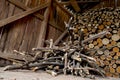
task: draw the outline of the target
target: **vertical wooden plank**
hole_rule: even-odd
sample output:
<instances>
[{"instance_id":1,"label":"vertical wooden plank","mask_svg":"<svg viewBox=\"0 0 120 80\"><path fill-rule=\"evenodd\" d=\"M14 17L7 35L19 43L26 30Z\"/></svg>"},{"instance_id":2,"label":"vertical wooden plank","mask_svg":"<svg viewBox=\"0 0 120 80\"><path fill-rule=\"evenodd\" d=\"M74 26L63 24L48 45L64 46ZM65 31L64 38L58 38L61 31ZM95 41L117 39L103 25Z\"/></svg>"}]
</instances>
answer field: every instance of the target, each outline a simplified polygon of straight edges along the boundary
<instances>
[{"instance_id":1,"label":"vertical wooden plank","mask_svg":"<svg viewBox=\"0 0 120 80\"><path fill-rule=\"evenodd\" d=\"M19 29L18 33L15 44L13 45L13 49L16 50L20 51L19 50L21 45L24 38L25 31L26 27L26 24L25 24L28 19L27 18L23 18L23 20L21 19L15 22L17 23L14 23L16 28L17 27ZM21 3L22 1L24 5L25 4L27 6L29 1L22 0Z\"/></svg>"},{"instance_id":2,"label":"vertical wooden plank","mask_svg":"<svg viewBox=\"0 0 120 80\"><path fill-rule=\"evenodd\" d=\"M34 46L35 47L36 47L38 39L37 38L39 35L38 36L40 28L39 24L41 24L41 21L35 18L36 19L33 19L34 24L33 22L32 26L32 30L31 34L32 32L31 36L32 35L29 41L29 45L28 50L30 52Z\"/></svg>"},{"instance_id":3,"label":"vertical wooden plank","mask_svg":"<svg viewBox=\"0 0 120 80\"><path fill-rule=\"evenodd\" d=\"M117 4L119 8L120 6L120 0L118 0L118 4Z\"/></svg>"},{"instance_id":4,"label":"vertical wooden plank","mask_svg":"<svg viewBox=\"0 0 120 80\"><path fill-rule=\"evenodd\" d=\"M19 48L19 51L27 51L27 52L30 52L32 50L32 48L36 46L36 43L38 40L37 40L38 35L39 34L38 31L39 31L40 27L39 25L41 24L40 20L37 19L37 18L34 18L35 17L29 16L26 18L27 20L26 20L27 22L26 22L27 25L26 25L26 28L25 28L24 35L23 35L23 38L21 42L20 48ZM29 2L29 7L30 5L33 5L39 1L37 0L36 2L33 3L32 1ZM37 5L37 4L36 4ZM28 19L27 18L28 18Z\"/></svg>"},{"instance_id":5,"label":"vertical wooden plank","mask_svg":"<svg viewBox=\"0 0 120 80\"><path fill-rule=\"evenodd\" d=\"M14 22L16 28L17 27L19 29L16 39L15 45L13 47L14 50L18 50L18 52L21 45L25 34L26 24L25 25L26 21L27 20L29 19L24 18L24 20L22 20L16 21L16 25ZM14 33L13 32L13 34L14 34Z\"/></svg>"},{"instance_id":6,"label":"vertical wooden plank","mask_svg":"<svg viewBox=\"0 0 120 80\"><path fill-rule=\"evenodd\" d=\"M25 27L24 32L23 38L21 42L21 44L19 50L22 51L27 51L28 49L29 37L31 37L31 32L32 26L31 28L31 23L30 23L32 19L31 20L31 16L27 16L29 17L25 17L27 18L23 20L27 20L23 22L25 22L25 23L23 27Z\"/></svg>"},{"instance_id":7,"label":"vertical wooden plank","mask_svg":"<svg viewBox=\"0 0 120 80\"><path fill-rule=\"evenodd\" d=\"M59 31L60 30L55 29L54 39L54 43L63 32Z\"/></svg>"},{"instance_id":8,"label":"vertical wooden plank","mask_svg":"<svg viewBox=\"0 0 120 80\"><path fill-rule=\"evenodd\" d=\"M41 27L40 24L43 22L39 20L40 19L35 18L35 31L32 39L34 39L34 46L32 47L37 47L38 43L39 36Z\"/></svg>"},{"instance_id":9,"label":"vertical wooden plank","mask_svg":"<svg viewBox=\"0 0 120 80\"><path fill-rule=\"evenodd\" d=\"M13 5L9 5L9 3L5 0L0 0L0 7L1 5L0 11L1 15L0 13L0 19L4 19L8 17L9 16L13 15L14 7ZM3 53L5 46L6 40L8 35L9 27L8 29L6 25L5 27L1 28L2 32L1 33L0 46L0 51L2 51ZM8 8L11 7L11 9ZM9 14L8 15L8 13L9 13Z\"/></svg>"},{"instance_id":10,"label":"vertical wooden plank","mask_svg":"<svg viewBox=\"0 0 120 80\"><path fill-rule=\"evenodd\" d=\"M47 38L47 40L54 39L54 37L56 33L55 32L55 28L54 28L50 26L47 28L46 40Z\"/></svg>"},{"instance_id":11,"label":"vertical wooden plank","mask_svg":"<svg viewBox=\"0 0 120 80\"><path fill-rule=\"evenodd\" d=\"M39 39L37 47L40 47L44 45L44 42L46 34L47 27L49 18L50 11L51 3L51 0L48 1L50 4L48 7L49 8L46 8L44 15L44 19L42 23L41 22L41 27L39 37L38 41Z\"/></svg>"},{"instance_id":12,"label":"vertical wooden plank","mask_svg":"<svg viewBox=\"0 0 120 80\"><path fill-rule=\"evenodd\" d=\"M10 28L9 29L11 29L7 32L8 34L5 44L4 43L5 48L4 52L7 52L12 53L14 48L14 46L16 42L17 37L20 29L18 26L17 22L16 21L14 25L14 23L9 24ZM10 15L8 17L15 15L21 12L22 12L22 10L14 6L13 10L11 11L10 9L12 9L10 5L8 15ZM11 5L13 5L12 3ZM8 27L6 28L8 29ZM10 3L9 2L9 4L10 4ZM11 12L11 13L10 14L10 12Z\"/></svg>"}]
</instances>

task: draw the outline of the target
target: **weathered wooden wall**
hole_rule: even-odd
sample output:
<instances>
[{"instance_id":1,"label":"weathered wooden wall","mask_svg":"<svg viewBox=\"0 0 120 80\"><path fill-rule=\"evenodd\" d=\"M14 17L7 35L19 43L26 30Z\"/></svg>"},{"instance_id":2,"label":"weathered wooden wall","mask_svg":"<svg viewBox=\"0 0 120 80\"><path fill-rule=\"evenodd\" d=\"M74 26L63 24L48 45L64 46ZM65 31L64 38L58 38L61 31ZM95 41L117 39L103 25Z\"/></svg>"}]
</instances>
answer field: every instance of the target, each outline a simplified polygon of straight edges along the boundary
<instances>
[{"instance_id":1,"label":"weathered wooden wall","mask_svg":"<svg viewBox=\"0 0 120 80\"><path fill-rule=\"evenodd\" d=\"M117 0L117 4L116 5L115 0L101 0L101 2L97 5L93 8L95 8L100 9L98 8L111 7L115 8L116 6L119 7L120 7L120 0Z\"/></svg>"},{"instance_id":2,"label":"weathered wooden wall","mask_svg":"<svg viewBox=\"0 0 120 80\"><path fill-rule=\"evenodd\" d=\"M38 39L40 32L41 26L42 28L41 23L43 21L37 18L32 15L28 15L30 16L27 16L23 18L11 23L4 26L0 28L0 51L3 53L11 53L14 51L12 50L25 51L30 52L34 46L35 47L36 47L38 43ZM58 28L59 26L61 30L60 30L50 25L48 25L46 37L46 39L53 39L55 41L60 35L63 31L62 30L64 30L64 21L68 21L69 17L67 14L58 7L55 7L53 4L54 9L55 10L51 11L50 18L50 20L54 19L56 24L57 24ZM22 12L24 11L13 4L9 2L6 0L0 0L0 7L1 5L0 12L0 20L4 19L17 14ZM48 0L18 0L20 1L26 6L30 7L31 8L35 7L36 6L40 5L46 2ZM38 12L43 15L44 15L44 13L45 9L43 9ZM53 17L55 18L52 18Z\"/></svg>"}]
</instances>

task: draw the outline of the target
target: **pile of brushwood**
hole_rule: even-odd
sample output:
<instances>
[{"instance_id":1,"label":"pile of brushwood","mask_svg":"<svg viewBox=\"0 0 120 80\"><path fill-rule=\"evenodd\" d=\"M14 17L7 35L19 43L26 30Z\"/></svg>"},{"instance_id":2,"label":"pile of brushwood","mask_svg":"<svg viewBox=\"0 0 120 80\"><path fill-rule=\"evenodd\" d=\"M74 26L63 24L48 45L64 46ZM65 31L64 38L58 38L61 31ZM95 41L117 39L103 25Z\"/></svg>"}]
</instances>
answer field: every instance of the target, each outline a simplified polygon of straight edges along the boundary
<instances>
[{"instance_id":1,"label":"pile of brushwood","mask_svg":"<svg viewBox=\"0 0 120 80\"><path fill-rule=\"evenodd\" d=\"M15 63L13 65L9 65L4 68L5 72L6 70L21 69L28 69L34 71L41 70L46 71L46 72L51 74L51 75L55 76L59 74L64 73L65 75L70 74L79 76L84 77L91 78L95 78L96 73L97 74L103 76L101 77L105 77L105 72L96 64L96 60L92 57L89 56L84 53L88 53L90 52L86 50L84 46L85 46L85 43L91 40L98 38L99 36L103 36L109 33L110 32L104 31L99 33L91 37L84 40L83 39L82 35L84 30L82 29L79 30L79 37L76 39L72 38L74 37L74 32L72 32L71 25L72 19L71 17L68 23L65 23L66 25L67 30L69 37L68 41L64 42L62 46L56 46L53 44L53 40L51 39L48 41L46 42L50 44L48 45L50 46L38 48L33 48L32 51L34 52L30 53L24 52L20 52L16 50L14 50L14 53L25 56L24 57L24 59L22 61L14 59L11 60Z\"/></svg>"}]
</instances>

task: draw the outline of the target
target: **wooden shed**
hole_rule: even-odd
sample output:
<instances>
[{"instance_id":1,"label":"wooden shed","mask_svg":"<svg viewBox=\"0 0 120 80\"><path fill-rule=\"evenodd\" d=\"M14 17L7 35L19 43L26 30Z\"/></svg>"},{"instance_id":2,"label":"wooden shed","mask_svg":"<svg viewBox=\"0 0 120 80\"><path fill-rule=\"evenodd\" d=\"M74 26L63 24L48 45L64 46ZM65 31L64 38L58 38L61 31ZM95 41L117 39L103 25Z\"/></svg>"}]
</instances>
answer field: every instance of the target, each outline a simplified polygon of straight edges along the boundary
<instances>
[{"instance_id":1,"label":"wooden shed","mask_svg":"<svg viewBox=\"0 0 120 80\"><path fill-rule=\"evenodd\" d=\"M46 46L46 40L48 40L52 39L54 44L57 45L63 37L67 32L66 31L65 23L67 22L68 23L70 18L72 17L76 17L74 16L79 13L80 14L87 12L91 9L98 9L102 8L109 7L115 8L120 7L120 0L0 0L0 7L1 5L0 12L0 62L6 59L10 61L11 61L11 59L23 60L23 56L21 55L14 54L14 50L17 51L29 53L32 53L32 48L38 48Z\"/></svg>"}]
</instances>

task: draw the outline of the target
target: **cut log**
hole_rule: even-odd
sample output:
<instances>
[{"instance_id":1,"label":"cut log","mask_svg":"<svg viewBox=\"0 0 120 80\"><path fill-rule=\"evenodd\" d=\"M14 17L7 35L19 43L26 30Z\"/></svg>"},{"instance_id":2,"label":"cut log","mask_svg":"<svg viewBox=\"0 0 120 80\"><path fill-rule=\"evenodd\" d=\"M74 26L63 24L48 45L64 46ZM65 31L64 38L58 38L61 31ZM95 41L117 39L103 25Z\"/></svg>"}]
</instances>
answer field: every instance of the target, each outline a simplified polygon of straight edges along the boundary
<instances>
[{"instance_id":1,"label":"cut log","mask_svg":"<svg viewBox=\"0 0 120 80\"><path fill-rule=\"evenodd\" d=\"M88 33L88 31L86 27L83 32L84 32L84 34Z\"/></svg>"},{"instance_id":2,"label":"cut log","mask_svg":"<svg viewBox=\"0 0 120 80\"><path fill-rule=\"evenodd\" d=\"M116 72L119 73L120 73L120 67L119 65L116 69Z\"/></svg>"},{"instance_id":3,"label":"cut log","mask_svg":"<svg viewBox=\"0 0 120 80\"><path fill-rule=\"evenodd\" d=\"M107 44L106 47L108 50L111 46L112 48L112 44Z\"/></svg>"},{"instance_id":4,"label":"cut log","mask_svg":"<svg viewBox=\"0 0 120 80\"><path fill-rule=\"evenodd\" d=\"M111 66L117 62L115 60L111 60L110 63Z\"/></svg>"},{"instance_id":5,"label":"cut log","mask_svg":"<svg viewBox=\"0 0 120 80\"><path fill-rule=\"evenodd\" d=\"M100 59L104 61L106 58L106 56L105 55L102 55L101 54Z\"/></svg>"},{"instance_id":6,"label":"cut log","mask_svg":"<svg viewBox=\"0 0 120 80\"><path fill-rule=\"evenodd\" d=\"M117 55L116 55L112 58L116 60L119 59Z\"/></svg>"},{"instance_id":7,"label":"cut log","mask_svg":"<svg viewBox=\"0 0 120 80\"><path fill-rule=\"evenodd\" d=\"M93 44L89 44L89 48L91 49L95 47L94 46Z\"/></svg>"},{"instance_id":8,"label":"cut log","mask_svg":"<svg viewBox=\"0 0 120 80\"><path fill-rule=\"evenodd\" d=\"M117 52L116 54L119 58L120 56L120 52Z\"/></svg>"},{"instance_id":9,"label":"cut log","mask_svg":"<svg viewBox=\"0 0 120 80\"><path fill-rule=\"evenodd\" d=\"M97 50L97 54L102 55L103 53L103 51L99 50Z\"/></svg>"},{"instance_id":10,"label":"cut log","mask_svg":"<svg viewBox=\"0 0 120 80\"><path fill-rule=\"evenodd\" d=\"M117 45L118 48L120 48L120 42L118 42Z\"/></svg>"},{"instance_id":11,"label":"cut log","mask_svg":"<svg viewBox=\"0 0 120 80\"><path fill-rule=\"evenodd\" d=\"M110 56L115 56L115 52L111 51L110 54Z\"/></svg>"},{"instance_id":12,"label":"cut log","mask_svg":"<svg viewBox=\"0 0 120 80\"><path fill-rule=\"evenodd\" d=\"M114 63L112 67L115 69L117 68L117 65Z\"/></svg>"},{"instance_id":13,"label":"cut log","mask_svg":"<svg viewBox=\"0 0 120 80\"><path fill-rule=\"evenodd\" d=\"M115 69L111 67L110 68L110 73L115 73Z\"/></svg>"},{"instance_id":14,"label":"cut log","mask_svg":"<svg viewBox=\"0 0 120 80\"><path fill-rule=\"evenodd\" d=\"M98 47L102 47L103 46L102 42L98 44Z\"/></svg>"},{"instance_id":15,"label":"cut log","mask_svg":"<svg viewBox=\"0 0 120 80\"><path fill-rule=\"evenodd\" d=\"M113 50L113 52L119 52L119 48L118 47L114 47Z\"/></svg>"},{"instance_id":16,"label":"cut log","mask_svg":"<svg viewBox=\"0 0 120 80\"><path fill-rule=\"evenodd\" d=\"M102 25L98 26L99 29L102 30L104 29L104 25Z\"/></svg>"},{"instance_id":17,"label":"cut log","mask_svg":"<svg viewBox=\"0 0 120 80\"><path fill-rule=\"evenodd\" d=\"M109 21L105 23L109 26L111 25L111 22Z\"/></svg>"},{"instance_id":18,"label":"cut log","mask_svg":"<svg viewBox=\"0 0 120 80\"><path fill-rule=\"evenodd\" d=\"M120 64L120 60L116 60L116 64Z\"/></svg>"},{"instance_id":19,"label":"cut log","mask_svg":"<svg viewBox=\"0 0 120 80\"><path fill-rule=\"evenodd\" d=\"M105 58L109 61L113 59L112 58L111 56L107 56L107 58Z\"/></svg>"},{"instance_id":20,"label":"cut log","mask_svg":"<svg viewBox=\"0 0 120 80\"><path fill-rule=\"evenodd\" d=\"M118 34L114 34L112 37L113 42L114 41L118 41L120 38L120 36Z\"/></svg>"},{"instance_id":21,"label":"cut log","mask_svg":"<svg viewBox=\"0 0 120 80\"><path fill-rule=\"evenodd\" d=\"M110 39L104 38L102 41L103 44L105 45L109 44L110 41L108 40Z\"/></svg>"},{"instance_id":22,"label":"cut log","mask_svg":"<svg viewBox=\"0 0 120 80\"><path fill-rule=\"evenodd\" d=\"M101 37L100 39L99 37L97 40L98 43L101 43L102 41Z\"/></svg>"},{"instance_id":23,"label":"cut log","mask_svg":"<svg viewBox=\"0 0 120 80\"><path fill-rule=\"evenodd\" d=\"M105 50L104 53L104 55L108 56L110 53L110 51L109 50Z\"/></svg>"},{"instance_id":24,"label":"cut log","mask_svg":"<svg viewBox=\"0 0 120 80\"><path fill-rule=\"evenodd\" d=\"M110 61L105 60L104 63L107 67L110 63L108 62Z\"/></svg>"},{"instance_id":25,"label":"cut log","mask_svg":"<svg viewBox=\"0 0 120 80\"><path fill-rule=\"evenodd\" d=\"M105 75L109 77L112 77L112 73L108 72L106 72Z\"/></svg>"},{"instance_id":26,"label":"cut log","mask_svg":"<svg viewBox=\"0 0 120 80\"><path fill-rule=\"evenodd\" d=\"M116 45L116 41L111 41L111 45L113 46Z\"/></svg>"},{"instance_id":27,"label":"cut log","mask_svg":"<svg viewBox=\"0 0 120 80\"><path fill-rule=\"evenodd\" d=\"M93 41L93 44L94 46L97 45L97 41Z\"/></svg>"},{"instance_id":28,"label":"cut log","mask_svg":"<svg viewBox=\"0 0 120 80\"><path fill-rule=\"evenodd\" d=\"M111 38L112 36L111 32L110 34L108 34L107 33L106 38Z\"/></svg>"},{"instance_id":29,"label":"cut log","mask_svg":"<svg viewBox=\"0 0 120 80\"><path fill-rule=\"evenodd\" d=\"M118 78L119 78L119 73L115 73L114 72L113 77Z\"/></svg>"}]
</instances>

